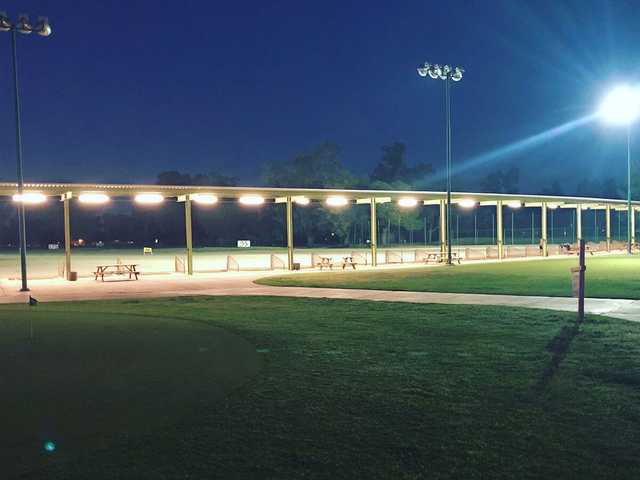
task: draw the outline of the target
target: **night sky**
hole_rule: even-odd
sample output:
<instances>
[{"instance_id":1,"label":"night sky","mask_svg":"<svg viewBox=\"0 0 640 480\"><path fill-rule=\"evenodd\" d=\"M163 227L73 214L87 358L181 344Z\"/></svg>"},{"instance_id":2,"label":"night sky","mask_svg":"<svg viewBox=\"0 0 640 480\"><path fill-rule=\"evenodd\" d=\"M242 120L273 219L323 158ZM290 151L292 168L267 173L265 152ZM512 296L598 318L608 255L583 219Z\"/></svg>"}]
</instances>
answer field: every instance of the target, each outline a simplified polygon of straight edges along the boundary
<instances>
[{"instance_id":1,"label":"night sky","mask_svg":"<svg viewBox=\"0 0 640 480\"><path fill-rule=\"evenodd\" d=\"M160 170L236 174L246 184L258 181L264 162L285 159L328 139L342 146L345 165L360 175L370 171L380 156L380 146L397 140L407 143L410 162L427 161L440 170L444 164L442 83L417 77L415 67L423 61L464 66L465 78L453 88L454 163L477 167L464 170L470 176L482 176L484 170L519 164L525 176L520 189L530 191L553 179L574 184L579 178L612 175L624 179L625 133L593 121L559 135L498 156L485 155L507 145L591 114L610 85L637 80L640 66L640 4L636 1L526 1L300 2L134 1L19 0L2 4L12 18L23 12L49 16L54 32L49 38L19 36L19 48L26 180L152 182ZM9 35L0 33L0 178L15 180L15 147Z\"/></svg>"}]
</instances>

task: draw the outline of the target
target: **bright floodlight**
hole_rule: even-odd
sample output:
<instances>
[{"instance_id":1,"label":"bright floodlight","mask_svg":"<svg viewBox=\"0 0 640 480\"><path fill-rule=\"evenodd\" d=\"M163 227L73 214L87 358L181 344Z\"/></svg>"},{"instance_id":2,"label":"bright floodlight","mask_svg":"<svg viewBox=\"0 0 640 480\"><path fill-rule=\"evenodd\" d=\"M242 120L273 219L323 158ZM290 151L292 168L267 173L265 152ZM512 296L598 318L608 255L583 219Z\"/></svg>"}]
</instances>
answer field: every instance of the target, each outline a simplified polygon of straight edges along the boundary
<instances>
[{"instance_id":1,"label":"bright floodlight","mask_svg":"<svg viewBox=\"0 0 640 480\"><path fill-rule=\"evenodd\" d=\"M522 207L522 205L521 201L509 201L508 203L507 201L507 206L513 209L518 209Z\"/></svg>"},{"instance_id":2,"label":"bright floodlight","mask_svg":"<svg viewBox=\"0 0 640 480\"><path fill-rule=\"evenodd\" d=\"M458 203L460 207L465 208L472 208L476 206L476 200L466 198L468 199L461 199Z\"/></svg>"},{"instance_id":3,"label":"bright floodlight","mask_svg":"<svg viewBox=\"0 0 640 480\"><path fill-rule=\"evenodd\" d=\"M405 197L403 198L399 198L397 204L398 202L398 206L406 208L411 208L417 206L418 201L414 198L409 197Z\"/></svg>"},{"instance_id":4,"label":"bright floodlight","mask_svg":"<svg viewBox=\"0 0 640 480\"><path fill-rule=\"evenodd\" d=\"M21 202L25 204L35 204L42 203L46 201L46 197L43 193L30 192L26 192L22 194L16 194L12 196L13 201L17 202Z\"/></svg>"},{"instance_id":5,"label":"bright floodlight","mask_svg":"<svg viewBox=\"0 0 640 480\"><path fill-rule=\"evenodd\" d=\"M195 202L199 204L210 205L214 204L218 202L218 198L216 195L203 193L196 193L189 196Z\"/></svg>"},{"instance_id":6,"label":"bright floodlight","mask_svg":"<svg viewBox=\"0 0 640 480\"><path fill-rule=\"evenodd\" d=\"M606 96L602 102L598 113L602 119L608 123L620 125L628 125L634 122L640 115L640 90L626 85L622 85L615 88Z\"/></svg>"},{"instance_id":7,"label":"bright floodlight","mask_svg":"<svg viewBox=\"0 0 640 480\"><path fill-rule=\"evenodd\" d=\"M326 202L327 206L334 207L341 207L347 205L348 201L346 197L340 196L331 196L326 199Z\"/></svg>"},{"instance_id":8,"label":"bright floodlight","mask_svg":"<svg viewBox=\"0 0 640 480\"><path fill-rule=\"evenodd\" d=\"M141 193L135 196L135 202L142 204L158 204L163 202L164 198L161 194L155 193Z\"/></svg>"},{"instance_id":9,"label":"bright floodlight","mask_svg":"<svg viewBox=\"0 0 640 480\"><path fill-rule=\"evenodd\" d=\"M251 195L245 195L239 198L239 202L244 205L253 206L261 205L264 203L264 199L262 196L254 194L249 194Z\"/></svg>"},{"instance_id":10,"label":"bright floodlight","mask_svg":"<svg viewBox=\"0 0 640 480\"><path fill-rule=\"evenodd\" d=\"M100 204L107 203L110 199L106 194L102 193L84 193L80 194L78 198L81 203L92 204Z\"/></svg>"},{"instance_id":11,"label":"bright floodlight","mask_svg":"<svg viewBox=\"0 0 640 480\"><path fill-rule=\"evenodd\" d=\"M310 204L310 199L306 197L302 196L294 198L294 202L299 205L304 206L306 206Z\"/></svg>"},{"instance_id":12,"label":"bright floodlight","mask_svg":"<svg viewBox=\"0 0 640 480\"><path fill-rule=\"evenodd\" d=\"M560 207L559 206L558 204L547 204L547 208L550 209L554 210Z\"/></svg>"}]
</instances>

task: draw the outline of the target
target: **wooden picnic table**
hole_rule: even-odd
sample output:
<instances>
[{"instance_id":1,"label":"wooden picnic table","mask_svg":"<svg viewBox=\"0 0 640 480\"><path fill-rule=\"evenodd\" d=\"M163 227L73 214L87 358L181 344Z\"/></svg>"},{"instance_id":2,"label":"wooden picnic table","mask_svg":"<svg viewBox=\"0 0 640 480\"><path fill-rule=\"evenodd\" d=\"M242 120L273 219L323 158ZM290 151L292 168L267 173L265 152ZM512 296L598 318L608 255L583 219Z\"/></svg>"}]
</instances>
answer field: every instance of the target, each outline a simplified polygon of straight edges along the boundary
<instances>
[{"instance_id":1,"label":"wooden picnic table","mask_svg":"<svg viewBox=\"0 0 640 480\"><path fill-rule=\"evenodd\" d=\"M343 257L342 269L344 270L347 266L351 266L355 271L356 267L356 264L353 256L347 256Z\"/></svg>"},{"instance_id":2,"label":"wooden picnic table","mask_svg":"<svg viewBox=\"0 0 640 480\"><path fill-rule=\"evenodd\" d=\"M317 264L321 271L324 267L328 267L331 271L333 264L330 257L320 257L320 261Z\"/></svg>"},{"instance_id":3,"label":"wooden picnic table","mask_svg":"<svg viewBox=\"0 0 640 480\"><path fill-rule=\"evenodd\" d=\"M112 264L110 265L100 265L96 266L96 271L94 272L95 280L97 280L99 276L104 283L104 276L117 275L128 275L130 281L134 276L136 281L140 273L137 269L137 264Z\"/></svg>"}]
</instances>

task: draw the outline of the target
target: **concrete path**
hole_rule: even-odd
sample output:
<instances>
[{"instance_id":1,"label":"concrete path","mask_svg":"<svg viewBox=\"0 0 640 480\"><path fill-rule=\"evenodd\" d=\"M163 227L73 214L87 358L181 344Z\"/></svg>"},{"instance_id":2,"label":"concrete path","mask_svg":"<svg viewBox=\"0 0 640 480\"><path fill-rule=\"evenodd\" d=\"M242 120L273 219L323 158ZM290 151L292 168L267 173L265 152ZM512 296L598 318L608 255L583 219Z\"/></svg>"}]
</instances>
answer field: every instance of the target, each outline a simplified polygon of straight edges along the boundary
<instances>
[{"instance_id":1,"label":"concrete path","mask_svg":"<svg viewBox=\"0 0 640 480\"><path fill-rule=\"evenodd\" d=\"M562 311L577 311L577 300L572 298L524 296L392 291L293 287L275 287L253 284L255 279L273 275L274 272L227 272L215 274L204 274L189 278L179 274L171 275L144 276L138 281L112 281L102 282L91 279L81 279L76 282L67 282L63 280L35 280L30 282L31 293L19 293L16 281L0 281L0 303L26 303L30 294L41 302L58 301L99 300L165 297L199 295L251 295L346 299L423 303L483 305L492 305L548 309ZM600 314L627 320L640 321L640 300L606 299L586 299L586 313Z\"/></svg>"}]
</instances>

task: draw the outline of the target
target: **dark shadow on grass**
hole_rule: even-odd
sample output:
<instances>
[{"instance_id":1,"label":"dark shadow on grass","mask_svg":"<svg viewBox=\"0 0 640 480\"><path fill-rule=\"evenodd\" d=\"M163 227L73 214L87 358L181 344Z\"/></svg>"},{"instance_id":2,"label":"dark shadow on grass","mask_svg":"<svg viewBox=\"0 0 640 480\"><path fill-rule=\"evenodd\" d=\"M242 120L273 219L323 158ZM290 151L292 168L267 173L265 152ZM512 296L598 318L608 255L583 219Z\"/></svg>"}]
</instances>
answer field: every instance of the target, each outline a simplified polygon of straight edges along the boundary
<instances>
[{"instance_id":1,"label":"dark shadow on grass","mask_svg":"<svg viewBox=\"0 0 640 480\"><path fill-rule=\"evenodd\" d=\"M561 364L568 352L574 339L580 332L580 323L577 322L571 325L567 325L563 326L558 334L552 338L546 346L546 350L552 354L551 360L536 383L533 388L534 392L540 392L544 390L552 380L559 369Z\"/></svg>"}]
</instances>

